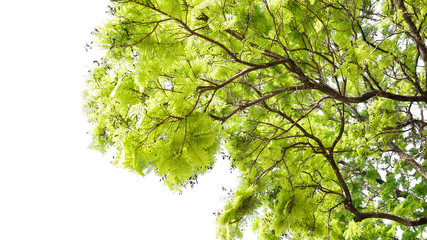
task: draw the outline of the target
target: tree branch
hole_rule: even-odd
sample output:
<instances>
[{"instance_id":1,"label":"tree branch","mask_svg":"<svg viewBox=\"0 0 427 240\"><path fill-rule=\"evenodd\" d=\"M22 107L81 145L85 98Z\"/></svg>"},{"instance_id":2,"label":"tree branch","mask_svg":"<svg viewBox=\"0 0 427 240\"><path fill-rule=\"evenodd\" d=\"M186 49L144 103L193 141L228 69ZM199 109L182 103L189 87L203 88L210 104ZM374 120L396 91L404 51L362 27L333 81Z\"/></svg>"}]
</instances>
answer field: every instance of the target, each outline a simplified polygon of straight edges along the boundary
<instances>
[{"instance_id":1,"label":"tree branch","mask_svg":"<svg viewBox=\"0 0 427 240\"><path fill-rule=\"evenodd\" d=\"M397 153L405 162L411 166L426 179L427 179L427 170L425 169L419 164L410 156L406 153L401 150L396 144L391 141L388 143L392 151Z\"/></svg>"},{"instance_id":2,"label":"tree branch","mask_svg":"<svg viewBox=\"0 0 427 240\"><path fill-rule=\"evenodd\" d=\"M413 39L416 43L419 51L423 60L425 69L427 73L427 47L426 47L424 39L420 36L419 32L415 24L412 20L411 15L406 8L406 7L403 0L395 0L396 4L397 5L399 9L401 9L403 13L403 17L405 21L408 25L410 30L411 35Z\"/></svg>"},{"instance_id":3,"label":"tree branch","mask_svg":"<svg viewBox=\"0 0 427 240\"><path fill-rule=\"evenodd\" d=\"M375 218L386 219L391 220L397 222L406 226L418 226L422 225L427 224L427 216L424 216L416 218L412 220L406 220L394 215L389 214L385 213L369 212L365 213L360 213L356 214L354 220L355 222L359 222L365 219L371 218Z\"/></svg>"}]
</instances>

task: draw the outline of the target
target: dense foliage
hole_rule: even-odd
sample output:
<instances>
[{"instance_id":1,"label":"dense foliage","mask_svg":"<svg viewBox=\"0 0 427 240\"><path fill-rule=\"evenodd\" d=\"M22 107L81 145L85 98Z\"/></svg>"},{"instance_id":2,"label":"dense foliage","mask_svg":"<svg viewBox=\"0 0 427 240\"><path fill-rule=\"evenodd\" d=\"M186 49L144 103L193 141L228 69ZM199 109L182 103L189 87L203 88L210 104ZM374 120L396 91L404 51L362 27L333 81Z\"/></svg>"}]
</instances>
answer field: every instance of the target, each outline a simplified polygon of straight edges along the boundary
<instances>
[{"instance_id":1,"label":"dense foliage","mask_svg":"<svg viewBox=\"0 0 427 240\"><path fill-rule=\"evenodd\" d=\"M427 2L423 0L205 0L125 0L113 2L110 8L111 17L107 23L95 31L97 45L108 51L89 74L85 94L85 112L92 123L93 147L102 151L112 148L117 150L117 163L141 175L155 173L172 189L179 190L213 167L216 155L222 147L226 149L233 167L242 173L238 189L218 217L218 236L224 239L240 238L242 229L249 221L261 239L281 239L287 236L296 239L394 239L398 231L403 239L426 238L427 206L426 116L427 90L426 82L427 62Z\"/></svg>"}]
</instances>

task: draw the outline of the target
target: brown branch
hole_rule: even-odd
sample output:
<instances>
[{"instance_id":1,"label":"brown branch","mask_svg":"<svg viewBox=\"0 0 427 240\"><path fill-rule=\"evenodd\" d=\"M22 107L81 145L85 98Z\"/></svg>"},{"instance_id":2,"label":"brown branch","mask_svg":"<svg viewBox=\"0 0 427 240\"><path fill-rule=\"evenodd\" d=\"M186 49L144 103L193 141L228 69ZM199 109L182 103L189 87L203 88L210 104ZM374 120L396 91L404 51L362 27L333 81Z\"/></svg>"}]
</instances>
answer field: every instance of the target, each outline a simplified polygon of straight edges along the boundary
<instances>
[{"instance_id":1,"label":"brown branch","mask_svg":"<svg viewBox=\"0 0 427 240\"><path fill-rule=\"evenodd\" d=\"M325 156L333 170L338 180L339 184L343 190L345 194L344 204L345 203L349 203L352 207L352 201L351 194L347 185L333 157L334 156L329 155L327 149L320 140L320 139L309 133L308 133L306 129L304 128L290 117L286 114L276 109L269 107L265 101L263 103L265 108L270 111L278 114L290 122L290 123L295 125L306 137L315 141L321 150L321 153Z\"/></svg>"},{"instance_id":2,"label":"brown branch","mask_svg":"<svg viewBox=\"0 0 427 240\"><path fill-rule=\"evenodd\" d=\"M343 103L341 103L342 107L342 109L340 110L334 100L334 104L335 104L338 111L340 115L340 124L341 124L339 133L338 134L338 135L331 146L329 151L329 155L333 156L335 147L338 143L342 137L344 132L345 127L345 123L344 114L345 104Z\"/></svg>"},{"instance_id":3,"label":"brown branch","mask_svg":"<svg viewBox=\"0 0 427 240\"><path fill-rule=\"evenodd\" d=\"M411 15L406 8L406 7L403 0L395 0L396 4L397 5L399 9L401 9L403 13L403 17L405 21L409 27L410 31L410 34L415 42L416 42L417 46L423 60L425 69L427 73L427 48L424 40L420 35L418 30L415 24L412 20Z\"/></svg>"},{"instance_id":4,"label":"brown branch","mask_svg":"<svg viewBox=\"0 0 427 240\"><path fill-rule=\"evenodd\" d=\"M221 121L225 121L239 111L244 109L248 107L264 101L280 93L285 92L296 91L300 90L307 89L306 86L302 85L301 86L297 86L291 87L281 88L273 91L269 94L252 101L246 103L239 106L234 109L229 113L221 118Z\"/></svg>"},{"instance_id":5,"label":"brown branch","mask_svg":"<svg viewBox=\"0 0 427 240\"><path fill-rule=\"evenodd\" d=\"M197 32L189 27L186 23L179 19L174 17L163 11L159 9L158 9L153 5L145 4L134 0L130 0L123 3L126 3L131 2L148 8L152 10L170 18L181 25L181 27L191 34L192 35L196 36L205 40L219 47L224 50L227 54L233 58L233 60L237 62L245 65L254 67L259 66L263 66L263 64L255 64L241 60L230 50L225 46L219 42L215 40Z\"/></svg>"},{"instance_id":6,"label":"brown branch","mask_svg":"<svg viewBox=\"0 0 427 240\"><path fill-rule=\"evenodd\" d=\"M371 218L375 218L386 219L391 220L397 222L406 226L418 226L422 225L427 224L427 216L424 216L416 218L412 220L408 220L401 218L397 216L386 213L370 212L366 212L368 213L361 213L355 214L354 222L359 222L365 219Z\"/></svg>"},{"instance_id":7,"label":"brown branch","mask_svg":"<svg viewBox=\"0 0 427 240\"><path fill-rule=\"evenodd\" d=\"M198 89L199 90L202 92L204 92L210 90L217 90L227 85L236 79L244 75L245 74L261 69L269 68L270 67L284 63L289 60L287 59L283 59L281 60L259 65L253 67L249 67L239 72L227 80L222 83L218 85L210 86L199 86Z\"/></svg>"},{"instance_id":8,"label":"brown branch","mask_svg":"<svg viewBox=\"0 0 427 240\"><path fill-rule=\"evenodd\" d=\"M384 130L398 130L404 128L409 125L415 124L419 126L422 130L426 125L427 127L427 122L426 122L422 120L416 119L411 119L413 120L409 120L402 123L397 123L397 126L392 127L394 126L385 127Z\"/></svg>"},{"instance_id":9,"label":"brown branch","mask_svg":"<svg viewBox=\"0 0 427 240\"><path fill-rule=\"evenodd\" d=\"M396 144L391 141L388 143L392 151L397 153L399 156L401 158L408 164L412 167L425 178L427 179L427 170L425 169L419 164L409 155L401 150Z\"/></svg>"},{"instance_id":10,"label":"brown branch","mask_svg":"<svg viewBox=\"0 0 427 240\"><path fill-rule=\"evenodd\" d=\"M174 20L180 24L185 30L193 35L203 39L219 47L225 51L233 60L237 62L245 65L255 67L264 65L262 64L255 64L248 62L242 60L238 58L236 54L235 54L229 49L225 46L219 42L202 34L199 33L192 29L186 24L182 21L178 19L175 18Z\"/></svg>"},{"instance_id":11,"label":"brown branch","mask_svg":"<svg viewBox=\"0 0 427 240\"><path fill-rule=\"evenodd\" d=\"M361 103L366 101L374 97L381 97L393 100L405 102L427 102L427 96L407 96L399 95L383 91L377 90L371 90L358 97L348 97L340 94L330 87L325 85L321 84L314 83L312 89L316 89L321 91L327 94L336 99L346 103Z\"/></svg>"},{"instance_id":12,"label":"brown branch","mask_svg":"<svg viewBox=\"0 0 427 240\"><path fill-rule=\"evenodd\" d=\"M295 64L290 66L293 68L290 70L298 75L298 77L303 83L307 85L308 89L315 89L319 90L324 93L329 95L333 98L346 103L361 103L366 101L374 97L381 97L393 100L405 102L427 102L427 96L424 95L420 96L409 96L399 95L384 91L376 90L371 90L366 92L362 95L357 97L348 97L341 94L332 88L324 84L318 83L314 83L298 68Z\"/></svg>"},{"instance_id":13,"label":"brown branch","mask_svg":"<svg viewBox=\"0 0 427 240\"><path fill-rule=\"evenodd\" d=\"M136 42L132 44L124 45L123 46L124 48L133 46L138 44L151 35L156 29L161 21L158 21L152 31L142 38Z\"/></svg>"},{"instance_id":14,"label":"brown branch","mask_svg":"<svg viewBox=\"0 0 427 240\"><path fill-rule=\"evenodd\" d=\"M268 57L278 60L285 58L283 56L279 54L264 48L263 48L256 44L252 42L249 42L249 46L250 45L255 48L262 50L264 56ZM233 37L241 41L245 40L245 39L244 35L241 34L235 30L229 29L224 30L224 31ZM197 18L200 20L207 22L209 21L209 17L202 13L201 17Z\"/></svg>"},{"instance_id":15,"label":"brown branch","mask_svg":"<svg viewBox=\"0 0 427 240\"><path fill-rule=\"evenodd\" d=\"M309 133L299 123L293 119L285 113L276 109L272 108L266 103L265 100L266 99L258 101L263 104L264 108L271 112L273 112L281 116L292 124L292 126L296 126L303 134L306 137L315 141L321 150L321 154L323 154L327 159L333 170L335 174L338 179L339 184L342 188L345 194L344 202L348 202L352 207L352 200L350 192L346 183L333 157L328 152L328 148L324 146L320 139ZM221 118L213 115L209 115L213 118L217 120L224 120ZM291 65L293 64L293 60L289 60L290 64ZM326 98L326 97L316 102L318 103L322 100ZM259 91L256 92L260 95L262 94ZM308 87L305 84L304 87Z\"/></svg>"},{"instance_id":16,"label":"brown branch","mask_svg":"<svg viewBox=\"0 0 427 240\"><path fill-rule=\"evenodd\" d=\"M299 80L305 85L306 85L307 89L314 89L319 90L324 93L327 94L333 98L341 101L347 103L359 103L364 102L374 97L381 97L404 102L427 102L427 96L424 95L420 96L407 96L399 95L379 90L371 90L366 92L362 95L357 97L348 97L341 94L332 88L322 83L317 83L311 80L292 59L286 59L285 65L290 71L294 73Z\"/></svg>"},{"instance_id":17,"label":"brown branch","mask_svg":"<svg viewBox=\"0 0 427 240\"><path fill-rule=\"evenodd\" d=\"M316 185L310 185L300 186L303 187L313 187L320 190L321 191L325 193L335 194L340 196L344 198L343 194L340 193L324 187L318 182L314 180L313 176L309 173L305 171L302 171L302 173L304 173L308 175L315 184Z\"/></svg>"}]
</instances>

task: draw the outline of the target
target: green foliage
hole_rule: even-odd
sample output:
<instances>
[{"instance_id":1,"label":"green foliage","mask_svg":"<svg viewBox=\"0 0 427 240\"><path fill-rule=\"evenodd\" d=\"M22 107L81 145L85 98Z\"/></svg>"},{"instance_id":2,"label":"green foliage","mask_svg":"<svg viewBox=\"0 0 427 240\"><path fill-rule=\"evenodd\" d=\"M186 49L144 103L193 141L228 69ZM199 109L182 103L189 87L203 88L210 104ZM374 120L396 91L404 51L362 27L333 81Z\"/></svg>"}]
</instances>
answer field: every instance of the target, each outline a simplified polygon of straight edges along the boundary
<instances>
[{"instance_id":1,"label":"green foliage","mask_svg":"<svg viewBox=\"0 0 427 240\"><path fill-rule=\"evenodd\" d=\"M223 239L242 238L242 229L250 223L261 239L394 239L401 228L403 240L419 238L426 234L427 213L426 126L425 116L427 99L427 48L425 42L427 31L427 5L424 0L394 1L242 0L192 0L170 1L131 0L113 2L110 21L95 31L96 43L108 52L89 73L84 98L85 113L92 124L93 148L104 152L111 148L117 150L116 163L141 175L156 174L171 188L178 191L215 165L215 155L222 146L228 150L231 165L243 174L240 183L218 218L218 236Z\"/></svg>"}]
</instances>

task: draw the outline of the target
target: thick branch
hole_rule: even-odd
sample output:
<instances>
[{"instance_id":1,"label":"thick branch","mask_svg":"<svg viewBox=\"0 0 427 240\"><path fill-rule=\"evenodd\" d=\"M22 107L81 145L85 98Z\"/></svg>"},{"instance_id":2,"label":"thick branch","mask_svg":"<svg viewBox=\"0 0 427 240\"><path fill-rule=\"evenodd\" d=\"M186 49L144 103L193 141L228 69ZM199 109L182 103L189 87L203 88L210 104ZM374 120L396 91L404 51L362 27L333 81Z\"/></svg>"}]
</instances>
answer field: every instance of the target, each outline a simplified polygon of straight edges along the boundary
<instances>
[{"instance_id":1,"label":"thick branch","mask_svg":"<svg viewBox=\"0 0 427 240\"><path fill-rule=\"evenodd\" d=\"M315 89L319 90L324 93L327 94L333 98L346 103L361 103L366 101L374 97L381 97L404 102L427 102L427 96L407 96L399 95L379 90L374 90L368 91L362 95L357 97L348 97L341 94L332 88L326 85L321 83L317 83L311 80L301 69L295 62L291 60L287 60L286 63L287 63L286 67L291 71L296 74L297 78L305 85L307 86L307 89Z\"/></svg>"},{"instance_id":2,"label":"thick branch","mask_svg":"<svg viewBox=\"0 0 427 240\"><path fill-rule=\"evenodd\" d=\"M418 226L422 225L427 224L427 216L424 216L416 218L412 220L406 220L394 215L389 214L385 213L369 212L365 213L357 213L354 219L355 222L359 222L365 219L371 218L375 218L386 219L391 220L397 222L406 226Z\"/></svg>"},{"instance_id":3,"label":"thick branch","mask_svg":"<svg viewBox=\"0 0 427 240\"><path fill-rule=\"evenodd\" d=\"M427 102L427 96L407 96L399 95L383 91L377 90L373 90L369 91L358 97L350 97L344 96L340 94L333 89L328 86L320 84L315 84L314 90L315 89L317 89L323 92L328 94L334 98L343 102L348 103L359 103L364 102L374 97L380 97L387 98L393 100L405 102Z\"/></svg>"},{"instance_id":4,"label":"thick branch","mask_svg":"<svg viewBox=\"0 0 427 240\"><path fill-rule=\"evenodd\" d=\"M401 9L403 13L403 17L405 21L409 27L411 35L413 39L416 43L419 51L423 60L426 71L427 73L427 47L426 47L424 39L420 36L419 32L415 24L412 20L411 15L406 8L406 7L403 0L396 0L396 5L397 5L399 9Z\"/></svg>"}]
</instances>

